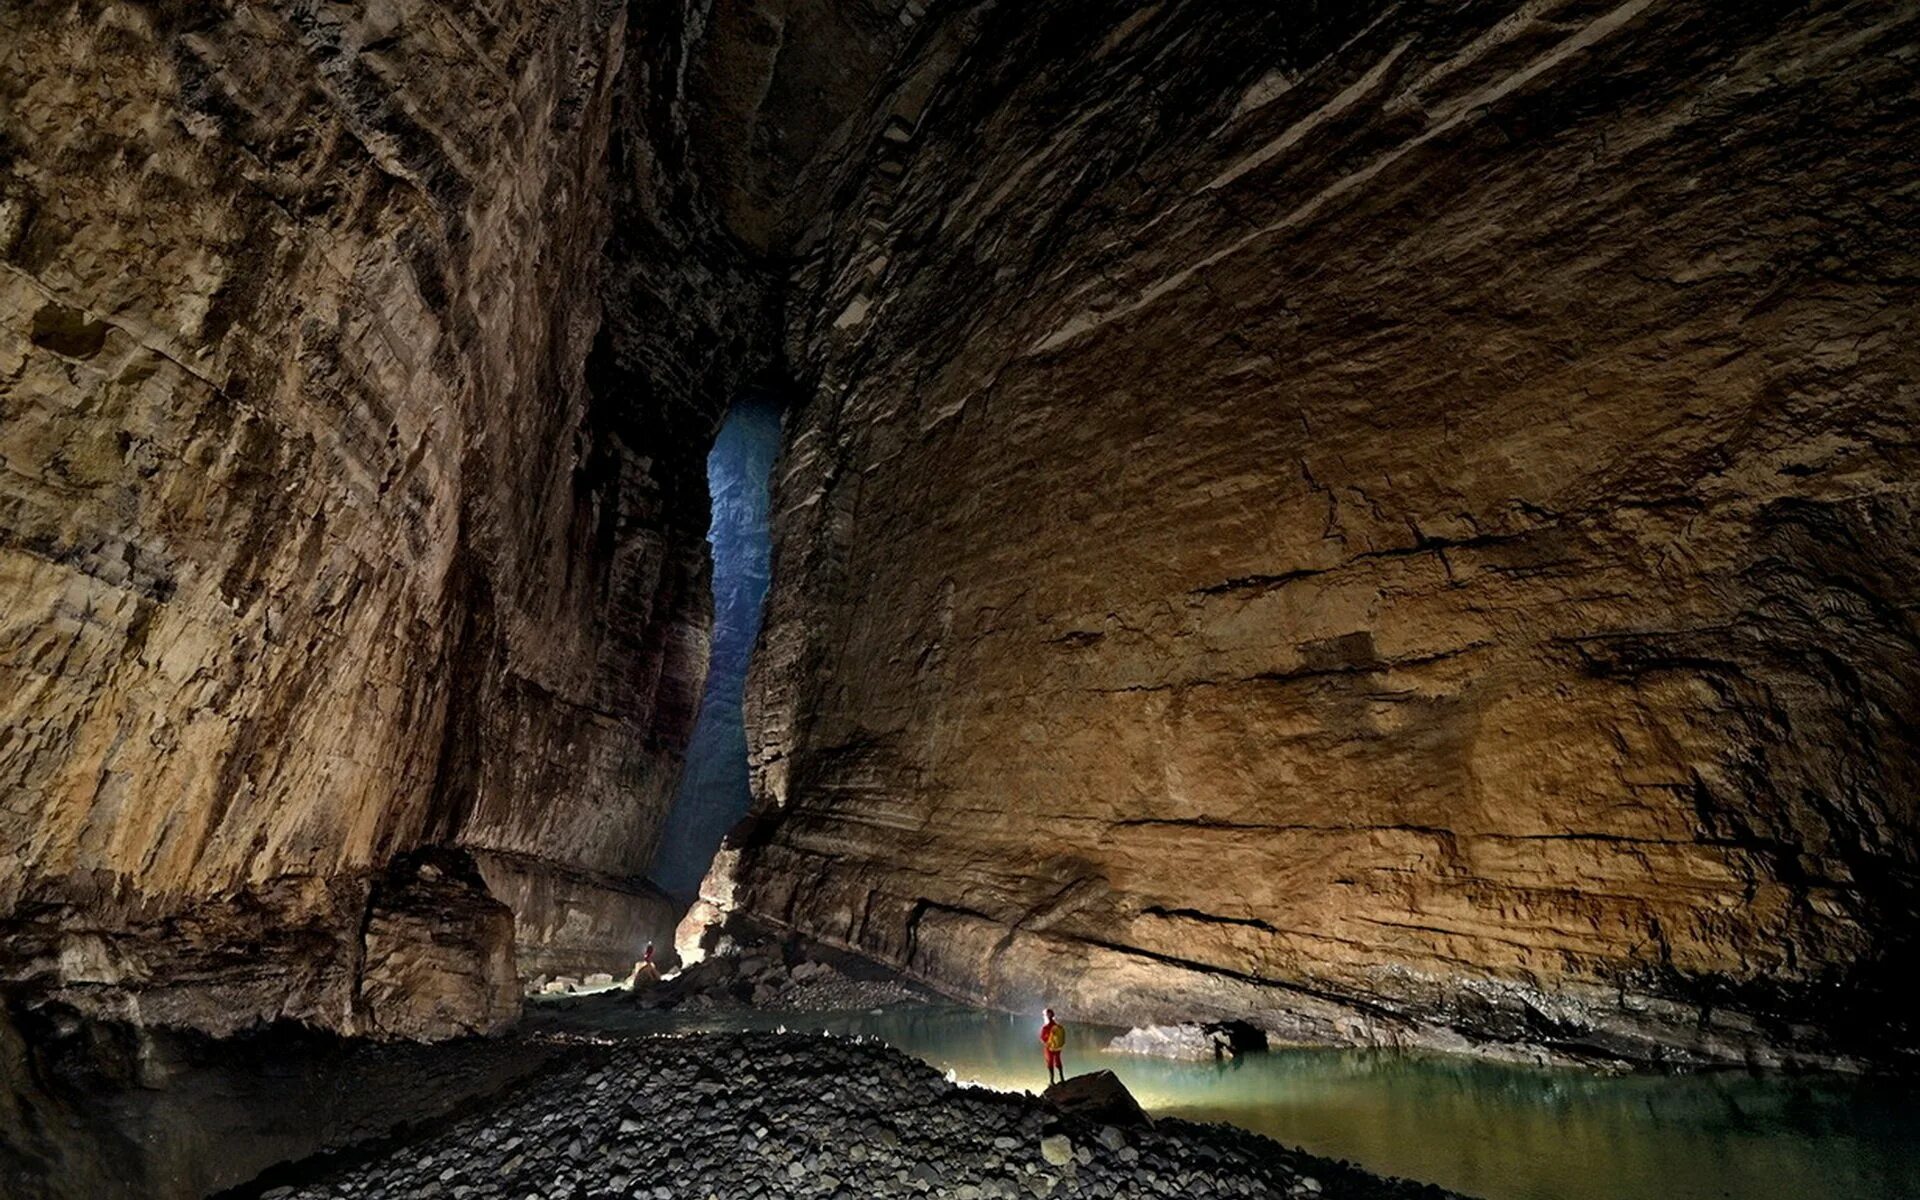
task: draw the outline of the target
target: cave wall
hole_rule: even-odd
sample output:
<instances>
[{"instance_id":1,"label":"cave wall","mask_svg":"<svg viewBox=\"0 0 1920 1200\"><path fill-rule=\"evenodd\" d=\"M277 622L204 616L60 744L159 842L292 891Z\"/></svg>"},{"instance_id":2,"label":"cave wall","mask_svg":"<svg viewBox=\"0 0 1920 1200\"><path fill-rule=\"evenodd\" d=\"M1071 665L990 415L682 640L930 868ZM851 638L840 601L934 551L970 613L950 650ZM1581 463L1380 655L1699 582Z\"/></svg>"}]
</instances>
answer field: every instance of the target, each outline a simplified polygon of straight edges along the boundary
<instances>
[{"instance_id":1,"label":"cave wall","mask_svg":"<svg viewBox=\"0 0 1920 1200\"><path fill-rule=\"evenodd\" d=\"M11 995L102 1016L226 1032L283 1017L348 1032L419 1036L497 1028L517 1010L513 972L624 970L649 938L666 943L674 906L646 877L702 691L711 625L705 456L726 406L777 358L783 255L796 219L821 204L849 126L924 10L872 0L538 0L501 10L444 2L205 4L35 0L0 11L0 762L0 978Z\"/></svg>"},{"instance_id":2,"label":"cave wall","mask_svg":"<svg viewBox=\"0 0 1920 1200\"><path fill-rule=\"evenodd\" d=\"M1910 1050L1916 1039L1894 981L1914 947L1916 846L1916 326L1920 10L1871 0L1722 7L1645 1L1238 7L1161 3L974 4L940 10L853 134L837 201L806 235L787 307L786 354L802 385L776 486L774 588L748 699L758 811L708 890L764 919L873 954L971 999L1116 1021L1241 1015L1297 1037L1680 1061L1822 1061Z\"/></svg>"},{"instance_id":3,"label":"cave wall","mask_svg":"<svg viewBox=\"0 0 1920 1200\"><path fill-rule=\"evenodd\" d=\"M858 0L540 0L499 12L448 3L30 3L0 11L0 971L10 991L99 1015L225 1031L276 1018L397 1036L496 1028L515 1010L512 963L581 963L663 930L668 911L645 881L709 658L706 451L727 402L768 372L800 385L775 489L775 586L748 697L758 818L724 855L711 895L994 1004L1053 1002L1079 1017L1249 1016L1299 1037L1699 1060L1857 1056L1915 1044L1891 983L1915 938L1914 279L1915 10L1898 2L1759 3L1735 13L1653 0L1255 6Z\"/></svg>"},{"instance_id":4,"label":"cave wall","mask_svg":"<svg viewBox=\"0 0 1920 1200\"><path fill-rule=\"evenodd\" d=\"M515 959L521 981L529 987L546 979L567 978L579 981L598 972L624 978L650 941L656 942L663 964L682 906L646 878L630 875L609 875L553 860L484 850L475 853L476 864L490 894L513 910Z\"/></svg>"},{"instance_id":5,"label":"cave wall","mask_svg":"<svg viewBox=\"0 0 1920 1200\"><path fill-rule=\"evenodd\" d=\"M15 988L92 1013L226 1031L281 1016L351 1032L420 1035L495 1028L517 1011L509 912L483 885L471 851L626 881L645 867L699 692L706 657L705 442L725 396L707 359L730 348L719 334L677 359L670 328L635 334L653 304L719 279L725 266L646 278L635 245L669 239L705 245L673 139L673 97L646 82L686 49L681 13L642 27L611 0L546 0L502 10L420 0L400 5L9 3L0 23L0 622L0 963Z\"/></svg>"}]
</instances>

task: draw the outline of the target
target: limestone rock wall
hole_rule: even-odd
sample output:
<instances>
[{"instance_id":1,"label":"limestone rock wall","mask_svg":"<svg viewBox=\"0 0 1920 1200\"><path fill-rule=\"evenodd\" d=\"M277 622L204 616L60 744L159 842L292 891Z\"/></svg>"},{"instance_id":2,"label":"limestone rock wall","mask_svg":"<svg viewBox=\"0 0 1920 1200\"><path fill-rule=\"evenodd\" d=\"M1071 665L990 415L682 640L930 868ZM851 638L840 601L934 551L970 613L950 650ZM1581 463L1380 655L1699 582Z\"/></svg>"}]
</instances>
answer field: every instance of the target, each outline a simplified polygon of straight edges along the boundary
<instances>
[{"instance_id":1,"label":"limestone rock wall","mask_svg":"<svg viewBox=\"0 0 1920 1200\"><path fill-rule=\"evenodd\" d=\"M226 1030L283 1016L347 1031L429 1034L495 1027L517 1008L505 914L458 852L424 880L403 855L421 845L500 851L619 878L644 869L700 687L706 654L703 443L724 400L723 336L675 358L676 329L636 333L660 299L699 290L725 272L714 257L649 277L633 245L673 238L700 245L668 92L644 82L687 53L682 13L637 26L615 0L549 0L500 8L424 0L395 4L130 4L13 3L0 10L0 901L0 970L14 986L94 1012ZM761 317L740 290L724 298L742 330Z\"/></svg>"},{"instance_id":2,"label":"limestone rock wall","mask_svg":"<svg viewBox=\"0 0 1920 1200\"><path fill-rule=\"evenodd\" d=\"M774 589L749 697L760 818L723 890L757 915L887 959L968 997L1121 1021L1244 1015L1297 1036L1680 1060L1823 1059L1910 1049L1915 1033L1893 984L1915 947L1917 738L1916 341L1920 11L1876 0L1722 7L1641 0L1270 7L1086 2L942 9L848 141L853 168L794 273L786 349L804 388L776 483Z\"/></svg>"},{"instance_id":3,"label":"limestone rock wall","mask_svg":"<svg viewBox=\"0 0 1920 1200\"><path fill-rule=\"evenodd\" d=\"M705 451L727 400L770 373L801 385L776 480L774 591L748 697L759 812L704 895L894 962L963 995L1123 1020L1245 1015L1302 1037L1535 1047L1616 1057L1831 1059L1916 1044L1893 989L1915 942L1915 233L1918 13L1894 0L1711 6L1667 0L1487 0L1449 6L842 0L142 4L36 0L0 8L0 965L8 990L98 1014L226 1031L273 1018L403 1036L493 1028L512 1014L502 891L520 909L519 956L605 952L650 921L643 884L708 663Z\"/></svg>"},{"instance_id":4,"label":"limestone rock wall","mask_svg":"<svg viewBox=\"0 0 1920 1200\"><path fill-rule=\"evenodd\" d=\"M649 940L655 943L657 963L668 964L680 907L669 896L643 879L604 876L542 860L491 853L476 855L489 892L509 907L514 915L515 959L524 982L537 980L539 976L581 978L602 972L623 978L641 957Z\"/></svg>"}]
</instances>

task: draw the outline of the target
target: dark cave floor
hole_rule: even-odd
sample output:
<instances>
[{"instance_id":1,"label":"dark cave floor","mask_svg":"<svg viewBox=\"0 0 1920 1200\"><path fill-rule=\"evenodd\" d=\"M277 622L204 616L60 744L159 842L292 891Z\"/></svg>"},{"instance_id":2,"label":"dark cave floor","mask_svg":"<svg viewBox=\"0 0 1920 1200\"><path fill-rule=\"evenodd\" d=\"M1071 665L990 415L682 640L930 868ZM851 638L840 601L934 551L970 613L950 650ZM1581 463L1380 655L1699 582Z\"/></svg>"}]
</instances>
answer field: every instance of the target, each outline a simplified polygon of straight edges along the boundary
<instances>
[{"instance_id":1,"label":"dark cave floor","mask_svg":"<svg viewBox=\"0 0 1920 1200\"><path fill-rule=\"evenodd\" d=\"M324 1156L277 1170L228 1196L283 1200L359 1197L448 1197L452 1200L789 1200L935 1196L971 1200L1013 1200L1017 1197L1447 1197L1439 1188L1377 1178L1354 1167L1313 1157L1228 1126L1162 1120L1150 1128L1117 1128L1058 1113L1038 1098L953 1084L928 1065L881 1044L804 1034L752 1032L645 1037L601 1046L582 1043L576 1055L495 1103L378 1155Z\"/></svg>"}]
</instances>

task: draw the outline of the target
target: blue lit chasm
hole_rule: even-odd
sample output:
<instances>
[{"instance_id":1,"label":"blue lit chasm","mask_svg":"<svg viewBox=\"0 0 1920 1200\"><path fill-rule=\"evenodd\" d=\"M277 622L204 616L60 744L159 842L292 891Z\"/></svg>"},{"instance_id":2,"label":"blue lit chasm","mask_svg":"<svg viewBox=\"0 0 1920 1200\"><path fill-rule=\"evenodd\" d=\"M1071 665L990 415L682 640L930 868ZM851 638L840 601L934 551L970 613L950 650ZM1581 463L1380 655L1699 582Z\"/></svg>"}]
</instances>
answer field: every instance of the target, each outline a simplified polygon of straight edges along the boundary
<instances>
[{"instance_id":1,"label":"blue lit chasm","mask_svg":"<svg viewBox=\"0 0 1920 1200\"><path fill-rule=\"evenodd\" d=\"M652 879L674 899L690 903L724 833L746 813L750 801L742 704L747 667L758 631L770 575L769 478L780 440L781 408L772 397L754 392L736 400L707 460L713 514L708 536L713 558L714 629L706 688L687 753L683 775L650 871Z\"/></svg>"}]
</instances>

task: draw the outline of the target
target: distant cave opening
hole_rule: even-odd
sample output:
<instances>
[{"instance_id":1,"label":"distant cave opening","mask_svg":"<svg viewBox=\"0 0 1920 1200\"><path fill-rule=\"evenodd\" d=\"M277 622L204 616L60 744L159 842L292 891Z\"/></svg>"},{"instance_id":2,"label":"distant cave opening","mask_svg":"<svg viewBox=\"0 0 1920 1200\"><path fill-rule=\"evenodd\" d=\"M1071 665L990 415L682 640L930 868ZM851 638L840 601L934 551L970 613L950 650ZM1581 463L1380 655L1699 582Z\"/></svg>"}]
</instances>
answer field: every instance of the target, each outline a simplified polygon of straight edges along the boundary
<instances>
[{"instance_id":1,"label":"distant cave opening","mask_svg":"<svg viewBox=\"0 0 1920 1200\"><path fill-rule=\"evenodd\" d=\"M649 874L655 883L681 905L691 903L725 833L747 813L750 797L743 705L747 670L759 630L772 567L769 516L770 475L779 447L783 406L775 390L759 387L737 398L716 438L706 463L712 514L708 536L712 556L714 619L707 681L678 787Z\"/></svg>"}]
</instances>

